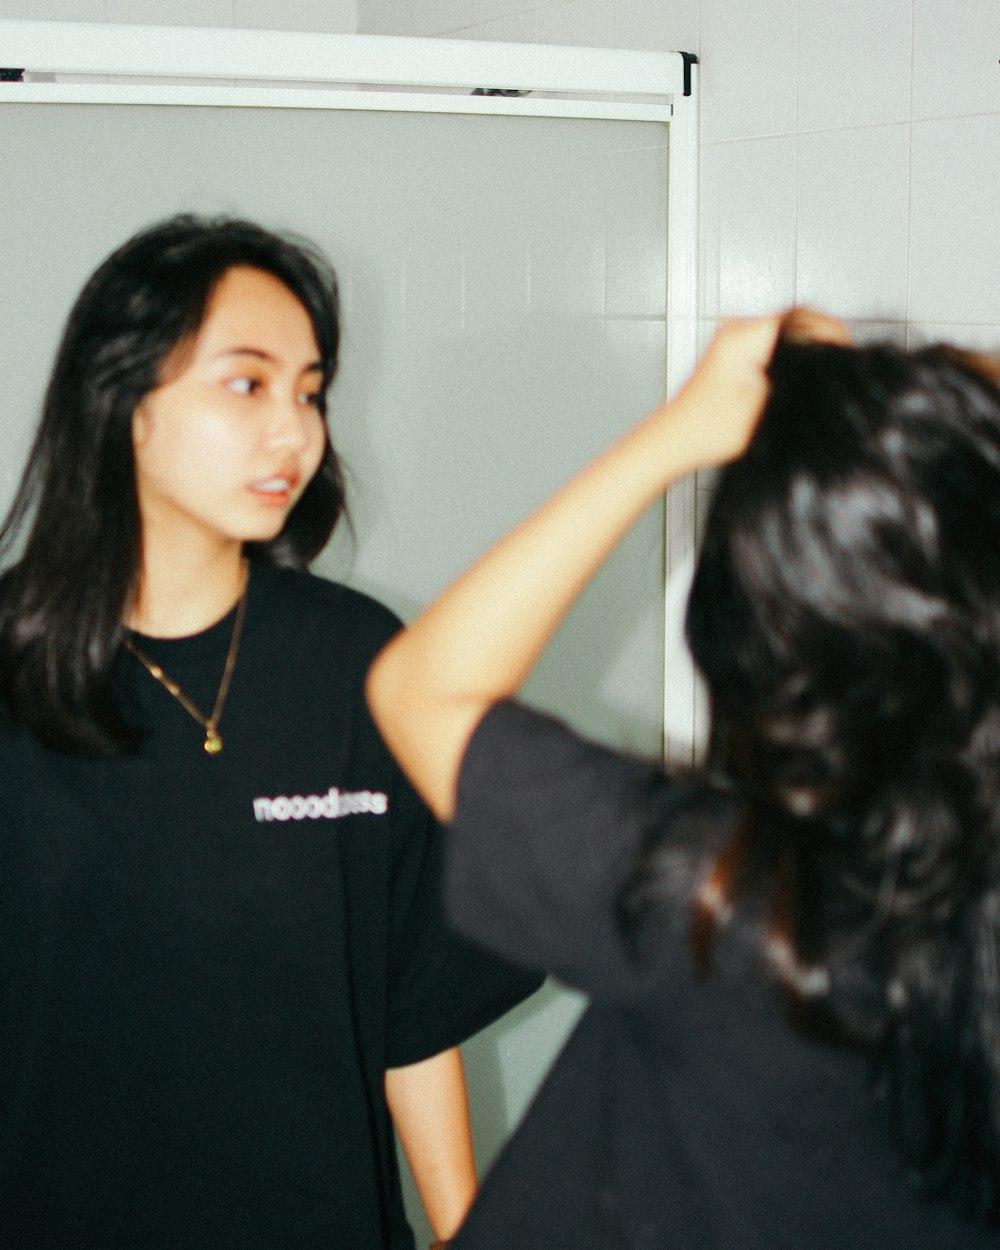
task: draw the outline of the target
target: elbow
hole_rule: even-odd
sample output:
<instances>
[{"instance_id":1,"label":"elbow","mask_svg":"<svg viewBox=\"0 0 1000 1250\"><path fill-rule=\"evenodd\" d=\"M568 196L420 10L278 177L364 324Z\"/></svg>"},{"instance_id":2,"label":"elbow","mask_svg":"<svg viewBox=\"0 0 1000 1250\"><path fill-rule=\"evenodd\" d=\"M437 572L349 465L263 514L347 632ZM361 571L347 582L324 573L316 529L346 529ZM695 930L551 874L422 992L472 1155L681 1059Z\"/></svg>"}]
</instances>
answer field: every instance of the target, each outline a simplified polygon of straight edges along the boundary
<instances>
[{"instance_id":1,"label":"elbow","mask_svg":"<svg viewBox=\"0 0 1000 1250\"><path fill-rule=\"evenodd\" d=\"M444 681L437 685L418 655L406 643L406 630L387 644L374 660L365 679L365 696L375 725L404 774L439 821L449 822L454 814L459 770L465 747L486 706L481 699L455 696Z\"/></svg>"},{"instance_id":2,"label":"elbow","mask_svg":"<svg viewBox=\"0 0 1000 1250\"><path fill-rule=\"evenodd\" d=\"M383 704L384 672L383 658L385 653L385 647L376 656L369 668L364 681L364 694L367 705L374 721L381 729L382 708Z\"/></svg>"},{"instance_id":3,"label":"elbow","mask_svg":"<svg viewBox=\"0 0 1000 1250\"><path fill-rule=\"evenodd\" d=\"M389 642L376 656L367 673L364 685L365 698L373 721L391 747L399 704L405 699L405 692L401 689L394 654L394 642Z\"/></svg>"}]
</instances>

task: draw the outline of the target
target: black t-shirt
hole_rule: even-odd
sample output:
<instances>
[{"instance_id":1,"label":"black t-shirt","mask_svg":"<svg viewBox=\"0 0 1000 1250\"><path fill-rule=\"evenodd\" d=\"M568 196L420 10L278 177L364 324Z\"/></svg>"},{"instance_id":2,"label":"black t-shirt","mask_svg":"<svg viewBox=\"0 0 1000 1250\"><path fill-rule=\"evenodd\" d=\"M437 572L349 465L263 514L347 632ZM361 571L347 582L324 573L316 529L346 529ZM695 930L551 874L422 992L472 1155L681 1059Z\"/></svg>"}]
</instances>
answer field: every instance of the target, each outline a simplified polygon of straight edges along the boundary
<instances>
[{"instance_id":1,"label":"black t-shirt","mask_svg":"<svg viewBox=\"0 0 1000 1250\"><path fill-rule=\"evenodd\" d=\"M25 733L0 732L0 1246L14 1250L380 1250L413 1246L403 1214L383 1084L384 1070L434 1055L479 1029L537 986L540 978L517 971L447 933L439 908L440 833L393 763L366 713L361 682L372 657L399 625L388 611L362 595L313 577L256 567L251 578L244 634L220 728L225 748L214 758L203 751L204 729L124 650L114 678L125 716L146 731L139 754L107 761L83 760L46 750ZM231 634L232 616L201 635L182 640L137 640L201 709L212 708Z\"/></svg>"},{"instance_id":2,"label":"black t-shirt","mask_svg":"<svg viewBox=\"0 0 1000 1250\"><path fill-rule=\"evenodd\" d=\"M728 798L691 782L671 783L661 768L620 756L515 703L501 703L487 714L470 743L460 774L458 811L448 841L448 901L458 928L509 958L551 971L591 996L592 1002L514 1137L500 1155L454 1245L456 1250L928 1250L984 1250L1000 1237L977 1230L941 1203L926 1203L912 1192L873 1100L869 1063L860 1053L810 1040L789 1028L778 996L759 966L759 935L751 925L735 924L717 945L711 975L702 979L691 966L688 906L653 907L637 928L623 923L617 901L651 829L668 833L673 897L685 900L733 824L735 813Z\"/></svg>"}]
</instances>

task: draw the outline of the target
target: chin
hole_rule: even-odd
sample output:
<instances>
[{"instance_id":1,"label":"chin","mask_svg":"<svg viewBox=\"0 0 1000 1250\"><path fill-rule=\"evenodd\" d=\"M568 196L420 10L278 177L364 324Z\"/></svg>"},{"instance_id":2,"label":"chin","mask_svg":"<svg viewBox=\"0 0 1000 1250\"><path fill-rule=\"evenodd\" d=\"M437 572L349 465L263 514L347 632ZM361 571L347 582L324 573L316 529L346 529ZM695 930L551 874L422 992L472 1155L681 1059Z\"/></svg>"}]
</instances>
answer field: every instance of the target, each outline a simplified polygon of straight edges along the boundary
<instances>
[{"instance_id":1,"label":"chin","mask_svg":"<svg viewBox=\"0 0 1000 1250\"><path fill-rule=\"evenodd\" d=\"M277 538L282 532L285 527L287 517L283 517L270 524L260 524L249 526L239 535L240 541L247 543L267 543Z\"/></svg>"}]
</instances>

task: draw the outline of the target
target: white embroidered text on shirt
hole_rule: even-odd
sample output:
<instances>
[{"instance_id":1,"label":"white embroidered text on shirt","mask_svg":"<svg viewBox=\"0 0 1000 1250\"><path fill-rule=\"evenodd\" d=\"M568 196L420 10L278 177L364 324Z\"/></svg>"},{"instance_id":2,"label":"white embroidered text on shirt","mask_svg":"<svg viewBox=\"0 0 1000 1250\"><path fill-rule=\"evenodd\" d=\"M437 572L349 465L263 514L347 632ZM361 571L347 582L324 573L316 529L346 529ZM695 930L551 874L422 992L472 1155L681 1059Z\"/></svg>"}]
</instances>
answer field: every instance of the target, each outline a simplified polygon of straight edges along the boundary
<instances>
[{"instance_id":1,"label":"white embroidered text on shirt","mask_svg":"<svg viewBox=\"0 0 1000 1250\"><path fill-rule=\"evenodd\" d=\"M259 797L252 800L255 819L260 823L276 821L329 820L360 814L383 815L388 811L388 796L382 792L366 790L352 792L342 791L332 786L325 795Z\"/></svg>"}]
</instances>

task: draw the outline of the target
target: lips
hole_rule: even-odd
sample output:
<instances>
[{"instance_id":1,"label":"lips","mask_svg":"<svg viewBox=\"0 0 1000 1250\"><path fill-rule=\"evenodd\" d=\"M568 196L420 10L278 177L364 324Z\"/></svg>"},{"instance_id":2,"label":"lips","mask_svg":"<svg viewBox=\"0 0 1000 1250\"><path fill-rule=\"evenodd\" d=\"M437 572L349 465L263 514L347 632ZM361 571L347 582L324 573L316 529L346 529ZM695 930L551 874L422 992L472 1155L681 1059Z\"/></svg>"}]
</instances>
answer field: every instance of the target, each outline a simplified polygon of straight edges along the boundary
<instances>
[{"instance_id":1,"label":"lips","mask_svg":"<svg viewBox=\"0 0 1000 1250\"><path fill-rule=\"evenodd\" d=\"M250 483L249 489L256 495L282 502L286 501L297 488L299 481L299 474L293 470L279 472L272 475L258 479Z\"/></svg>"}]
</instances>

